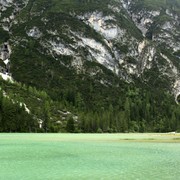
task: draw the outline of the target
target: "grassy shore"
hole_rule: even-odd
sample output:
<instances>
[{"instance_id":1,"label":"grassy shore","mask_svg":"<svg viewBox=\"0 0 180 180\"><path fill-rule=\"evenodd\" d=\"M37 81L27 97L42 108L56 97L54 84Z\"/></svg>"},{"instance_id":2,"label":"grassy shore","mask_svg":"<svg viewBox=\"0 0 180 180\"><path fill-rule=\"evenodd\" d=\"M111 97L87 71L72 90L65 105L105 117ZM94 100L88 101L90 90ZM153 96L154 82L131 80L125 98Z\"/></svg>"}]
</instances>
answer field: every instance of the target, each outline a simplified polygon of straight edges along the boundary
<instances>
[{"instance_id":1,"label":"grassy shore","mask_svg":"<svg viewBox=\"0 0 180 180\"><path fill-rule=\"evenodd\" d=\"M20 140L47 141L68 141L75 142L75 141L79 142L83 141L91 142L91 141L95 142L99 141L106 142L152 142L161 142L159 143L166 142L175 142L180 143L180 133L131 133L103 134L68 134L64 133L60 134L48 133L38 133L40 134L34 133L28 134L22 133L8 133L10 134L5 133L1 133L0 136L0 140L6 140L4 139L15 140Z\"/></svg>"}]
</instances>

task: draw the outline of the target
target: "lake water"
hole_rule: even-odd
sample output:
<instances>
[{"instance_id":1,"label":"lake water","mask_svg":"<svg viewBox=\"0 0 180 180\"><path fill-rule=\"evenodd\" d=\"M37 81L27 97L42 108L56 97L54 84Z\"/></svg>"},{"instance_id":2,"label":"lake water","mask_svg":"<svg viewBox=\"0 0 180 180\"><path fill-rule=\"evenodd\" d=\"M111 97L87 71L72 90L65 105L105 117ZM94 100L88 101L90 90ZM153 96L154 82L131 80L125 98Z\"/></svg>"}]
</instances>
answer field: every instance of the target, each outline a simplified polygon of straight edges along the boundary
<instances>
[{"instance_id":1,"label":"lake water","mask_svg":"<svg viewBox=\"0 0 180 180\"><path fill-rule=\"evenodd\" d=\"M119 180L163 180L167 179L172 180L180 180L180 134L172 135L174 134L0 134L0 180L41 180L82 179L98 180L102 179Z\"/></svg>"}]
</instances>

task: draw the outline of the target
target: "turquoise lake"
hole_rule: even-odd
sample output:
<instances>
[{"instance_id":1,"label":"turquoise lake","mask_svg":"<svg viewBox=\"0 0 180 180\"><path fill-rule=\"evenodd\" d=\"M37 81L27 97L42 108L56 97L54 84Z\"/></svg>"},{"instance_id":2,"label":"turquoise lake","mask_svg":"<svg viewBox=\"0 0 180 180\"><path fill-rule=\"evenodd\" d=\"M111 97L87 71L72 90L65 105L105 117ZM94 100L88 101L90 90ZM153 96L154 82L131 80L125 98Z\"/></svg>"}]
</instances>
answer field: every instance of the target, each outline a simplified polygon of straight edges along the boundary
<instances>
[{"instance_id":1,"label":"turquoise lake","mask_svg":"<svg viewBox=\"0 0 180 180\"><path fill-rule=\"evenodd\" d=\"M116 180L162 180L166 179L173 180L180 180L180 134L99 134L4 134L0 134L0 180L44 180L79 179Z\"/></svg>"}]
</instances>

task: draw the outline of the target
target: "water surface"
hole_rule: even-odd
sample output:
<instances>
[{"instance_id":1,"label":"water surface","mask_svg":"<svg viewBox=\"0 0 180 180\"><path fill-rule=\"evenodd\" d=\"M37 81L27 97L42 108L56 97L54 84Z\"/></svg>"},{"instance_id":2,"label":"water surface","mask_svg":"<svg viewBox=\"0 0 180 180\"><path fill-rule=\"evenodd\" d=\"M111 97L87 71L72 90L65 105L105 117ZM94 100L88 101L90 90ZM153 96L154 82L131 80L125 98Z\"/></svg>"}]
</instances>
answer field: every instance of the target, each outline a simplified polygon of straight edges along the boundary
<instances>
[{"instance_id":1,"label":"water surface","mask_svg":"<svg viewBox=\"0 0 180 180\"><path fill-rule=\"evenodd\" d=\"M180 134L166 134L0 134L0 179L3 180L37 180L47 180L74 179L105 179L144 180L156 180L165 179L176 180L180 179Z\"/></svg>"}]
</instances>

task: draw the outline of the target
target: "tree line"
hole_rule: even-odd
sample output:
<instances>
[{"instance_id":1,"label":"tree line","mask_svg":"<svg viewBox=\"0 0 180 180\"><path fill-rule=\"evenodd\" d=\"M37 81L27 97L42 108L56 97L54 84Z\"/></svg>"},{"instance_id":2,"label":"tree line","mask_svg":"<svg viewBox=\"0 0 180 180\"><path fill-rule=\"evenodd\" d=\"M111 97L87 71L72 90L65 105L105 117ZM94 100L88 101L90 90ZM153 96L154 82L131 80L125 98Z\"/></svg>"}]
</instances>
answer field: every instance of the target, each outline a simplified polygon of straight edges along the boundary
<instances>
[{"instance_id":1,"label":"tree line","mask_svg":"<svg viewBox=\"0 0 180 180\"><path fill-rule=\"evenodd\" d=\"M120 132L163 132L180 131L180 109L179 105L175 104L174 100L170 94L161 92L161 91L155 93L133 87L128 89L127 93L123 94L117 98L117 104L109 104L109 107L95 110L97 111L84 111L84 105L83 99L78 94L75 98L75 102L80 102L76 105L79 108L79 121L73 122L72 117L68 121L68 132L91 132L89 133L103 132L113 133ZM82 111L80 110L82 107Z\"/></svg>"},{"instance_id":2,"label":"tree line","mask_svg":"<svg viewBox=\"0 0 180 180\"><path fill-rule=\"evenodd\" d=\"M33 119L30 114L27 113L29 112L26 112L24 104L17 102L15 102L7 96L2 94L4 93L3 92L0 88L0 132L34 132L37 127L37 122L33 120Z\"/></svg>"},{"instance_id":3,"label":"tree line","mask_svg":"<svg viewBox=\"0 0 180 180\"><path fill-rule=\"evenodd\" d=\"M90 107L84 96L80 92L74 93L70 92L66 92L62 100L55 103L51 100L45 92L37 90L31 87L25 87L23 84L22 88L27 90L28 94L35 94L42 98L40 107L31 107L31 111L29 114L26 110L24 104L14 100L3 94L3 90L0 90L0 131L3 132L66 132L99 133L134 132L163 132L180 131L180 107L176 105L170 94L161 92L161 91L155 93L147 90L129 86L126 92L119 95L114 103L109 103L108 106L101 106L103 103L99 100L90 110ZM73 112L64 119L59 114L55 115L58 109L61 110L66 108ZM38 118L42 119L42 126L40 129ZM77 115L78 119L74 119L73 113Z\"/></svg>"}]
</instances>

